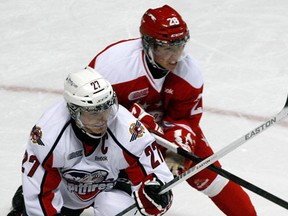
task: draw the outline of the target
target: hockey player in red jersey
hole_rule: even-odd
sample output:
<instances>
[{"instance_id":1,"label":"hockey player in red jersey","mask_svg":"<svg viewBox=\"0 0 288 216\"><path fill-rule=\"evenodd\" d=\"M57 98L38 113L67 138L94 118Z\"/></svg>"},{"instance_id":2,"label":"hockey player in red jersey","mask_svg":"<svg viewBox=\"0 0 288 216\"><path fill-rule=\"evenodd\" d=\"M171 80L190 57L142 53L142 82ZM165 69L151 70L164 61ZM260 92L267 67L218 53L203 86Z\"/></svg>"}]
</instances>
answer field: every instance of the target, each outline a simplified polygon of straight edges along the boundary
<instances>
[{"instance_id":1,"label":"hockey player in red jersey","mask_svg":"<svg viewBox=\"0 0 288 216\"><path fill-rule=\"evenodd\" d=\"M185 46L190 37L188 29L180 14L168 5L162 7L147 10L142 18L140 28L141 38L123 40L110 45L100 53L90 62L89 66L98 70L113 86L118 95L119 103L127 108L151 130L164 131L163 137L202 158L210 156L213 152L206 140L199 125L202 114L202 102L203 80L201 71L195 60L185 52ZM238 185L206 169L187 180L188 184L207 195L218 207L225 214L231 216L255 216L256 212L246 192ZM174 175L194 165L190 162L180 156L167 151L165 160ZM215 165L220 166L218 160Z\"/></svg>"},{"instance_id":2,"label":"hockey player in red jersey","mask_svg":"<svg viewBox=\"0 0 288 216\"><path fill-rule=\"evenodd\" d=\"M22 170L22 181L25 206L23 215L38 216L42 215L53 216L57 215L74 216L80 215L85 208L94 207L94 216L113 216L135 203L142 215L162 215L168 210L172 202L172 191L167 192L162 195L158 194L161 186L174 179L158 149L154 138L130 112L122 106L118 104L116 95L110 83L97 72L90 68L74 73L69 74L65 81L64 98L46 111L37 122L33 128L28 142L23 161ZM124 170L132 184L119 179L119 173Z\"/></svg>"}]
</instances>

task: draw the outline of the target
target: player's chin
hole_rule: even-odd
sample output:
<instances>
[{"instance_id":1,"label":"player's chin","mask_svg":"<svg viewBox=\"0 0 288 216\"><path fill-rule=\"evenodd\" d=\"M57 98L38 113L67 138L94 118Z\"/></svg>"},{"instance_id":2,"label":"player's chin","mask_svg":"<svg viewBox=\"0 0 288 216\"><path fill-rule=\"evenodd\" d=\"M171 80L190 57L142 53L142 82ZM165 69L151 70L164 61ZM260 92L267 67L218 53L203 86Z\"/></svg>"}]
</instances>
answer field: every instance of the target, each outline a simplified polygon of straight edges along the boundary
<instances>
[{"instance_id":1,"label":"player's chin","mask_svg":"<svg viewBox=\"0 0 288 216\"><path fill-rule=\"evenodd\" d=\"M101 127L99 128L86 128L85 130L89 133L95 135L97 135L105 133L107 129L107 127Z\"/></svg>"},{"instance_id":2,"label":"player's chin","mask_svg":"<svg viewBox=\"0 0 288 216\"><path fill-rule=\"evenodd\" d=\"M171 71L176 69L178 62L176 61L172 61L174 62L170 62L166 64L166 69L171 70Z\"/></svg>"}]
</instances>

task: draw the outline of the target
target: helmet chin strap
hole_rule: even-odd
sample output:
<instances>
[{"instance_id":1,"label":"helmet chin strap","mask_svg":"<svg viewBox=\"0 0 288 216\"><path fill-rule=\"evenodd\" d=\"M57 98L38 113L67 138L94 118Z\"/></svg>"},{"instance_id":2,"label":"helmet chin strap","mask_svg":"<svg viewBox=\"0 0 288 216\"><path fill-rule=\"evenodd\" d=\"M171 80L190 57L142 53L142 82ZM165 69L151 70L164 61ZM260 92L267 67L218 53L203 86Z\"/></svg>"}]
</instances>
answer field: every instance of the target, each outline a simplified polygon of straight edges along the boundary
<instances>
[{"instance_id":1,"label":"helmet chin strap","mask_svg":"<svg viewBox=\"0 0 288 216\"><path fill-rule=\"evenodd\" d=\"M99 139L103 137L105 135L107 131L105 131L105 133L99 134L95 135L97 134L92 134L86 131L82 123L80 122L82 121L77 120L79 121L75 121L76 125L81 131L81 132L94 139Z\"/></svg>"},{"instance_id":2,"label":"helmet chin strap","mask_svg":"<svg viewBox=\"0 0 288 216\"><path fill-rule=\"evenodd\" d=\"M93 134L87 132L84 128L80 128L81 131L85 134L92 138L97 139L99 139L103 137L106 133L106 132L102 134L97 135L93 135Z\"/></svg>"},{"instance_id":3,"label":"helmet chin strap","mask_svg":"<svg viewBox=\"0 0 288 216\"><path fill-rule=\"evenodd\" d=\"M152 63L148 56L145 53L145 60L149 69L149 70L152 75L154 79L158 79L163 77L167 75L169 72L170 71L162 67L158 64L156 62Z\"/></svg>"},{"instance_id":4,"label":"helmet chin strap","mask_svg":"<svg viewBox=\"0 0 288 216\"><path fill-rule=\"evenodd\" d=\"M148 54L147 52L146 56L148 60L152 65L153 67L164 71L166 71L168 70L164 68L155 62L152 49L151 48L150 46L148 49Z\"/></svg>"}]
</instances>

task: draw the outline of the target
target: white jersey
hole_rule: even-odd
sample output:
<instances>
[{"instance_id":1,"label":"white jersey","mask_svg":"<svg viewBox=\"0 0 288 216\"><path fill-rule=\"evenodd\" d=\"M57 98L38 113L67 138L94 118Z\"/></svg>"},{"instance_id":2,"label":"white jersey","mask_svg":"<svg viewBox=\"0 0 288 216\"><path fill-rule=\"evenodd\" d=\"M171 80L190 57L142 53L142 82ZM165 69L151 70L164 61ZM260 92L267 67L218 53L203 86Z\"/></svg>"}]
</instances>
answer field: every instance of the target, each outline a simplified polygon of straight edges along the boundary
<instances>
[{"instance_id":1,"label":"white jersey","mask_svg":"<svg viewBox=\"0 0 288 216\"><path fill-rule=\"evenodd\" d=\"M23 191L26 209L28 215L53 215L60 212L62 206L74 209L82 209L89 206L93 203L96 196L102 191L108 191L112 189L117 179L120 170L125 169L132 183L135 185L140 184L147 174L154 173L163 182L168 182L173 178L156 146L155 140L147 131L136 118L135 118L123 107L119 105L119 110L114 120L108 124L108 128L107 135L101 139L98 145L88 146L77 138L72 126L70 116L64 100L62 100L44 113L32 130L23 161L22 174Z\"/></svg>"}]
</instances>

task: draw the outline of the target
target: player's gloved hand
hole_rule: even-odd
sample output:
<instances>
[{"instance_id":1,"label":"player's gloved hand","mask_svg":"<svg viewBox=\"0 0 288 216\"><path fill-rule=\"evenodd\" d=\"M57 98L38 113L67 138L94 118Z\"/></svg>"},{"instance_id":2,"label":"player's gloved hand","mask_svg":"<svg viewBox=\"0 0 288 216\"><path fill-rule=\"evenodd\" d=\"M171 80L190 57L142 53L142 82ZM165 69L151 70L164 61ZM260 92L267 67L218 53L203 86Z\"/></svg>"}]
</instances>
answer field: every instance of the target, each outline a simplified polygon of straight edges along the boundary
<instances>
[{"instance_id":1,"label":"player's gloved hand","mask_svg":"<svg viewBox=\"0 0 288 216\"><path fill-rule=\"evenodd\" d=\"M12 210L6 215L9 216L22 216L22 212L20 212L16 210Z\"/></svg>"},{"instance_id":2,"label":"player's gloved hand","mask_svg":"<svg viewBox=\"0 0 288 216\"><path fill-rule=\"evenodd\" d=\"M24 204L23 191L22 185L20 186L19 186L12 199L12 207L13 209L9 212L7 216L21 216L24 208Z\"/></svg>"},{"instance_id":3,"label":"player's gloved hand","mask_svg":"<svg viewBox=\"0 0 288 216\"><path fill-rule=\"evenodd\" d=\"M182 156L169 150L166 151L165 161L167 165L174 177L180 175L183 171L184 173L185 167L185 158Z\"/></svg>"},{"instance_id":4,"label":"player's gloved hand","mask_svg":"<svg viewBox=\"0 0 288 216\"><path fill-rule=\"evenodd\" d=\"M153 132L159 135L163 135L164 134L162 128L155 122L155 118L144 110L139 104L135 103L130 107L129 111L134 115L134 117L138 118L139 121L151 132Z\"/></svg>"},{"instance_id":5,"label":"player's gloved hand","mask_svg":"<svg viewBox=\"0 0 288 216\"><path fill-rule=\"evenodd\" d=\"M159 194L161 187L163 184L158 178L151 174L150 174L142 184L139 189L139 190L134 192L134 196L136 203L138 209L142 215L161 215L165 213L170 207L172 203L173 197L171 190L163 194Z\"/></svg>"},{"instance_id":6,"label":"player's gloved hand","mask_svg":"<svg viewBox=\"0 0 288 216\"><path fill-rule=\"evenodd\" d=\"M165 132L164 137L167 140L174 143L178 146L191 153L194 153L195 149L195 135L191 132L183 128L179 127L173 127ZM168 167L174 176L176 176L180 174L186 170L191 166L192 162L192 161L180 155L169 150L167 150L165 154L165 161Z\"/></svg>"}]
</instances>

